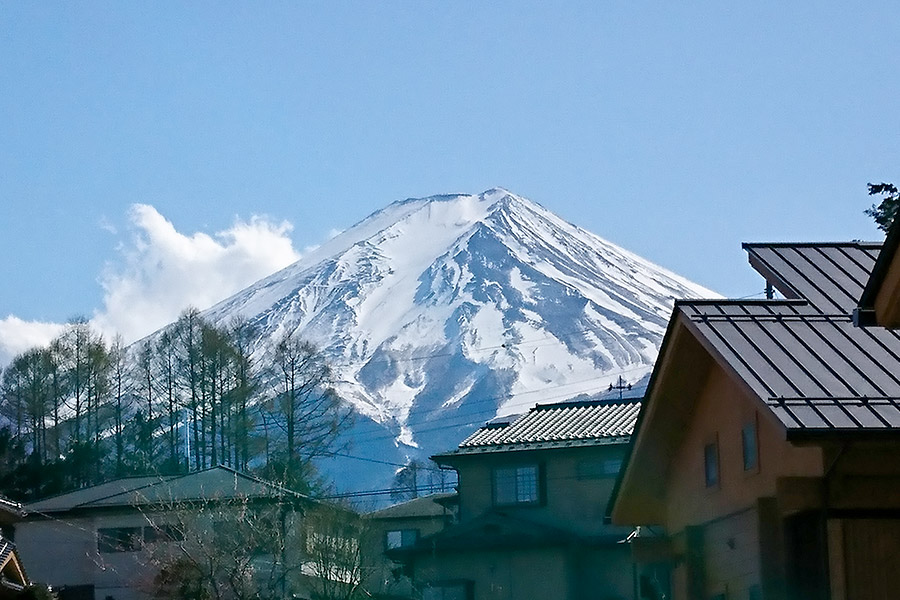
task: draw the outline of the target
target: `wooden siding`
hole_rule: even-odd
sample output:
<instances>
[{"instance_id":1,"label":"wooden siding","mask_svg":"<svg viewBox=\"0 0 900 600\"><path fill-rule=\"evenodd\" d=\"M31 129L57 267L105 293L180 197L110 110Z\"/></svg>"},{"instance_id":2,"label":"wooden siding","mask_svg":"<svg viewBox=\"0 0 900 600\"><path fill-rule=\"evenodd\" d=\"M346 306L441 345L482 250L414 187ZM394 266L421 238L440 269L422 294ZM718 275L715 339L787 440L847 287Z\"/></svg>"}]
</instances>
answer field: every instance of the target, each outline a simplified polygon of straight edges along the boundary
<instances>
[{"instance_id":1,"label":"wooden siding","mask_svg":"<svg viewBox=\"0 0 900 600\"><path fill-rule=\"evenodd\" d=\"M784 429L759 402L749 397L717 364L712 370L692 410L693 416L680 446L675 453L667 478L667 528L674 534L688 525L705 523L755 506L758 498L775 496L777 479L784 476L817 477L823 475L822 451L813 447L797 447L786 441ZM741 432L744 425L756 420L758 426L758 468L749 472L744 472ZM719 445L719 484L713 488L705 487L703 447L713 438L717 438Z\"/></svg>"},{"instance_id":2,"label":"wooden siding","mask_svg":"<svg viewBox=\"0 0 900 600\"><path fill-rule=\"evenodd\" d=\"M845 564L844 565L846 600L863 600L881 598L896 598L900 590L900 570L897 563L900 552L900 519L844 519L842 523Z\"/></svg>"}]
</instances>

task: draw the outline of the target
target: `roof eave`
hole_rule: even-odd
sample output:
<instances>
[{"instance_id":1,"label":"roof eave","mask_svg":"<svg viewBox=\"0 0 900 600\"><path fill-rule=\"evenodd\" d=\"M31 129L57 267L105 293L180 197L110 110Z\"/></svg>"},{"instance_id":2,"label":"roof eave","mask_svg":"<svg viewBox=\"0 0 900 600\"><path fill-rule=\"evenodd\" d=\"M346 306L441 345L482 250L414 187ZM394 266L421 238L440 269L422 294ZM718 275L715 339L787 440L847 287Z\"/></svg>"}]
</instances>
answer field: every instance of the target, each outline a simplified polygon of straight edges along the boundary
<instances>
[{"instance_id":1,"label":"roof eave","mask_svg":"<svg viewBox=\"0 0 900 600\"><path fill-rule=\"evenodd\" d=\"M788 428L786 436L788 441L795 443L807 443L811 444L861 442L896 441L900 438L900 428Z\"/></svg>"},{"instance_id":2,"label":"roof eave","mask_svg":"<svg viewBox=\"0 0 900 600\"><path fill-rule=\"evenodd\" d=\"M616 510L619 497L624 485L631 482L626 480L629 476L634 450L639 443L642 430L642 425L652 407L652 401L663 367L664 357L668 356L670 346L672 345L679 322L685 318L681 309L682 301L676 300L660 348L657 360L652 371L641 407L633 429L631 439L623 459L622 465L617 476L609 499L607 504L605 520L616 522Z\"/></svg>"},{"instance_id":3,"label":"roof eave","mask_svg":"<svg viewBox=\"0 0 900 600\"><path fill-rule=\"evenodd\" d=\"M868 310L874 309L875 300L882 285L895 255L900 247L900 218L895 218L887 234L869 278L859 301L859 309Z\"/></svg>"}]
</instances>

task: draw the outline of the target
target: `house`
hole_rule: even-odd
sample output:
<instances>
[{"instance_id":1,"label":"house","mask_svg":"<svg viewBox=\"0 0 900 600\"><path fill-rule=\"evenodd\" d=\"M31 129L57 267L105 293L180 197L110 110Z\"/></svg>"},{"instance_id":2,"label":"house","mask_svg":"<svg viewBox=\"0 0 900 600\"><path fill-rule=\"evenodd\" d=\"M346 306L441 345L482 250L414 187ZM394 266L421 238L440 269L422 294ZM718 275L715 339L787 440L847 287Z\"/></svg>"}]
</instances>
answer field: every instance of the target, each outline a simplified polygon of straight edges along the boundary
<instances>
[{"instance_id":1,"label":"house","mask_svg":"<svg viewBox=\"0 0 900 600\"><path fill-rule=\"evenodd\" d=\"M17 526L17 544L33 578L58 588L61 600L135 600L147 598L169 586L209 587L223 578L248 582L247 596L255 595L257 582L276 587L268 592L309 599L320 567L308 558L320 540L332 540L333 536L305 531L304 524L314 515L324 511L324 505L307 497L225 467L221 466L182 475L125 478L26 504L24 518ZM327 572L337 572L335 565L324 565Z\"/></svg>"},{"instance_id":2,"label":"house","mask_svg":"<svg viewBox=\"0 0 900 600\"><path fill-rule=\"evenodd\" d=\"M636 560L670 564L673 599L849 599L897 597L900 583L900 435L900 288L899 221L883 245L857 242L809 244L744 244L750 263L785 299L753 300L677 301L633 436L633 443L610 507L613 524L643 526L631 542Z\"/></svg>"},{"instance_id":3,"label":"house","mask_svg":"<svg viewBox=\"0 0 900 600\"><path fill-rule=\"evenodd\" d=\"M403 560L425 599L457 600L606 599L636 598L635 572L624 540L632 529L611 526L604 522L604 507L612 490L640 405L633 400L601 400L538 405L521 416L495 420L472 434L453 451L432 457L439 464L458 471L458 522L434 534L422 536L414 542L388 551L389 556Z\"/></svg>"},{"instance_id":4,"label":"house","mask_svg":"<svg viewBox=\"0 0 900 600\"><path fill-rule=\"evenodd\" d=\"M13 542L14 532L14 525L22 516L22 508L21 504L0 496L0 527L2 531L0 535L0 600L15 599L31 583L24 569L17 550Z\"/></svg>"},{"instance_id":5,"label":"house","mask_svg":"<svg viewBox=\"0 0 900 600\"><path fill-rule=\"evenodd\" d=\"M368 513L364 518L365 524L366 550L364 557L365 589L374 598L414 598L415 592L411 580L401 565L386 557L385 551L414 545L421 538L437 533L455 521L458 498L457 493L432 493Z\"/></svg>"}]
</instances>

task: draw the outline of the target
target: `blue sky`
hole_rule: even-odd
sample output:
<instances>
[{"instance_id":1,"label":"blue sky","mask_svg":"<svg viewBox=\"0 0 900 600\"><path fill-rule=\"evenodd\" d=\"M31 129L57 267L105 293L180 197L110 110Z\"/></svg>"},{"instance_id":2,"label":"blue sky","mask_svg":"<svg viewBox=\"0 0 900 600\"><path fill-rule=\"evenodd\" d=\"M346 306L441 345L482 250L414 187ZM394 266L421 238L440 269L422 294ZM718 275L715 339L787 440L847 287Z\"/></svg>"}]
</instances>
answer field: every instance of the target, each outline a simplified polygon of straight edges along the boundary
<instances>
[{"instance_id":1,"label":"blue sky","mask_svg":"<svg viewBox=\"0 0 900 600\"><path fill-rule=\"evenodd\" d=\"M109 312L110 296L139 279L154 292L180 301L177 277L153 279L152 270L170 268L180 249L194 258L208 236L221 250L204 268L229 268L229 257L246 250L234 229L261 235L285 261L396 199L451 192L477 192L498 185L539 202L562 217L727 296L745 296L762 291L762 282L745 262L741 241L881 239L863 209L870 204L865 183L900 180L900 56L893 41L900 26L900 6L889 2L849 3L418 2L96 3L1 3L0 19L0 318L56 323L74 316ZM171 245L166 252L153 252L168 222ZM254 269L274 268L263 259Z\"/></svg>"}]
</instances>

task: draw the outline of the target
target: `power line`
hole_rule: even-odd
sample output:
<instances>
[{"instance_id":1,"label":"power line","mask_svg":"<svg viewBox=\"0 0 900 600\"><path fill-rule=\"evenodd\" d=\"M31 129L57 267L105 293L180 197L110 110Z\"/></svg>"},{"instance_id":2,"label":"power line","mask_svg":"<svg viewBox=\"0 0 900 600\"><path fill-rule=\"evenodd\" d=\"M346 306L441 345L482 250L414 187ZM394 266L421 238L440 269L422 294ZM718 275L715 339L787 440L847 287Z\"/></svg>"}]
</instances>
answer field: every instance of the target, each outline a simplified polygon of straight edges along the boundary
<instances>
[{"instance_id":1,"label":"power line","mask_svg":"<svg viewBox=\"0 0 900 600\"><path fill-rule=\"evenodd\" d=\"M491 408L484 410L466 413L466 416L475 416L491 414L496 411L496 405L504 401L527 395L544 393L549 390L554 390L571 386L596 383L584 389L544 396L541 400L552 400L562 398L569 398L586 394L590 395L608 391L605 388L606 384L600 385L599 381L604 380L612 376L616 376L649 368L646 364L605 374L601 376L594 376L586 379L547 386L537 389L528 390L502 396L490 396L471 400L466 403L467 407L492 403ZM408 421L403 424L407 426L424 424L430 422L434 418L427 417L418 421ZM262 430L265 426L261 424L256 424L251 427L257 431ZM645 385L634 389L644 389ZM530 407L530 405L524 405L520 408Z\"/></svg>"},{"instance_id":2,"label":"power line","mask_svg":"<svg viewBox=\"0 0 900 600\"><path fill-rule=\"evenodd\" d=\"M598 324L592 327L575 328L567 330L562 330L556 333L529 340L504 342L496 345L473 347L468 349L480 352L504 348L509 349L522 346L528 346L549 340L559 340L560 335L582 334L602 330L606 330L603 325ZM456 356L459 352L453 351L446 351L426 355L405 357L393 357L361 359L357 361L337 361L331 365L335 367L345 367L364 366L368 364L391 363L410 361L417 361Z\"/></svg>"}]
</instances>

